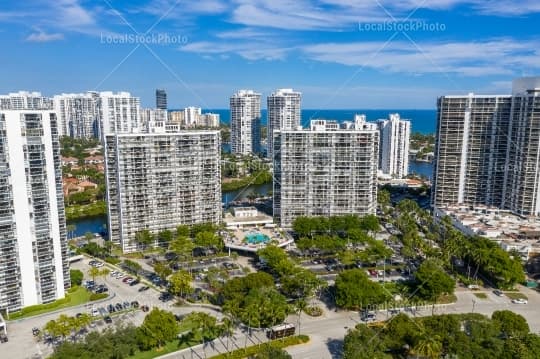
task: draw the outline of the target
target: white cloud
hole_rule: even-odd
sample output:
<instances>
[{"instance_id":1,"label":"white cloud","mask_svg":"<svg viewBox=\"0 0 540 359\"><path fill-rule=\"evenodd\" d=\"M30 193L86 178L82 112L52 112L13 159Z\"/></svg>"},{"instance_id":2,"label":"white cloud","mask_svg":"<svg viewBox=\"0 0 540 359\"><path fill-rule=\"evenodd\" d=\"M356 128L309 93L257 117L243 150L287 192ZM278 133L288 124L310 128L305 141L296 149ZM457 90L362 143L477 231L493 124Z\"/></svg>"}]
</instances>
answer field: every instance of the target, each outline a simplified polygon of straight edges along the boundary
<instances>
[{"instance_id":1,"label":"white cloud","mask_svg":"<svg viewBox=\"0 0 540 359\"><path fill-rule=\"evenodd\" d=\"M29 35L26 39L26 41L33 42L48 42L62 40L64 39L64 35L61 33L50 33L50 34L40 31L39 31Z\"/></svg>"},{"instance_id":2,"label":"white cloud","mask_svg":"<svg viewBox=\"0 0 540 359\"><path fill-rule=\"evenodd\" d=\"M302 49L311 59L324 62L337 63L349 66L357 66L395 73L450 73L471 76L476 76L512 74L519 69L524 68L540 69L540 54L538 50L540 43L536 41L518 41L507 39L494 39L482 42L455 42L443 43L429 42L416 45L406 41L396 41L385 44L381 42L327 43L304 46Z\"/></svg>"},{"instance_id":3,"label":"white cloud","mask_svg":"<svg viewBox=\"0 0 540 359\"><path fill-rule=\"evenodd\" d=\"M283 60L290 49L277 47L268 44L242 43L217 43L206 41L201 41L188 44L180 48L181 51L190 52L205 55L218 55L222 58L223 55L227 56L229 54L233 53L249 60Z\"/></svg>"}]
</instances>

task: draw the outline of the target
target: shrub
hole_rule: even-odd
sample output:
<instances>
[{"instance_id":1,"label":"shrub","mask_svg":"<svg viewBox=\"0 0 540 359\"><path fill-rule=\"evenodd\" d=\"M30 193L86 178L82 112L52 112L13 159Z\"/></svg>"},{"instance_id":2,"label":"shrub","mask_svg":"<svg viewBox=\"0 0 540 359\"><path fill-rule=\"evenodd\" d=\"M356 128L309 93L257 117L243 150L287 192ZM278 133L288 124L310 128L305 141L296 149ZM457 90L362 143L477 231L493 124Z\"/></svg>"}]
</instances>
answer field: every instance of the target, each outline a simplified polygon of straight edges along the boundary
<instances>
[{"instance_id":1,"label":"shrub","mask_svg":"<svg viewBox=\"0 0 540 359\"><path fill-rule=\"evenodd\" d=\"M264 346L271 346L280 349L295 345L306 343L309 341L309 336L303 335L298 335L268 342L262 346L256 345L245 348L238 349L229 353L226 353L211 357L211 359L243 359L247 357L253 356L257 354L261 351Z\"/></svg>"},{"instance_id":2,"label":"shrub","mask_svg":"<svg viewBox=\"0 0 540 359\"><path fill-rule=\"evenodd\" d=\"M304 312L308 315L313 317L317 317L322 315L322 311L323 312L321 308L317 306L309 306L305 308Z\"/></svg>"},{"instance_id":3,"label":"shrub","mask_svg":"<svg viewBox=\"0 0 540 359\"><path fill-rule=\"evenodd\" d=\"M94 301L106 298L108 297L108 294L104 293L92 293L89 298L90 301Z\"/></svg>"}]
</instances>

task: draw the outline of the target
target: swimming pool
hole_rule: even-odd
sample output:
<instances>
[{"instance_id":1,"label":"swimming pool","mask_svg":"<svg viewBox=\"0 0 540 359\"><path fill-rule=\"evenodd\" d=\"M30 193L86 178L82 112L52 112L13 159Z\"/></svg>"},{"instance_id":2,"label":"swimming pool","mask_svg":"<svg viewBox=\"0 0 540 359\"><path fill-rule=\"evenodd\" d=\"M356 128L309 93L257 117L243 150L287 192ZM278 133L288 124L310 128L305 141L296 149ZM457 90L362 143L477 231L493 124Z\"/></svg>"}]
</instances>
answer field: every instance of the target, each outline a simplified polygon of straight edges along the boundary
<instances>
[{"instance_id":1,"label":"swimming pool","mask_svg":"<svg viewBox=\"0 0 540 359\"><path fill-rule=\"evenodd\" d=\"M249 244L256 244L265 243L271 240L270 239L267 235L266 235L262 233L258 232L260 233L250 233L245 236L245 241Z\"/></svg>"}]
</instances>

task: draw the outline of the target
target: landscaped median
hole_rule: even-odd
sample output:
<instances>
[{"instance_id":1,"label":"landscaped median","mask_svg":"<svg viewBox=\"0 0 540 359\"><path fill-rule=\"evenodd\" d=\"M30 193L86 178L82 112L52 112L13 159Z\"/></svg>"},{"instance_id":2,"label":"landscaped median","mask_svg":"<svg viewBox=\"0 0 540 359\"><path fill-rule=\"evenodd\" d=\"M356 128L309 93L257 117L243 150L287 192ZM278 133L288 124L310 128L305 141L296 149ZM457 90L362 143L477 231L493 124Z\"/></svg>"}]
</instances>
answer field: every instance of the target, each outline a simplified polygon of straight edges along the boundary
<instances>
[{"instance_id":1,"label":"landscaped median","mask_svg":"<svg viewBox=\"0 0 540 359\"><path fill-rule=\"evenodd\" d=\"M260 345L256 345L236 350L229 353L220 354L216 356L211 357L210 359L241 359L246 358L259 353L263 349L268 346L281 349L292 346L309 342L310 338L306 335L299 335L297 336L289 337L268 342Z\"/></svg>"},{"instance_id":2,"label":"landscaped median","mask_svg":"<svg viewBox=\"0 0 540 359\"><path fill-rule=\"evenodd\" d=\"M60 299L50 303L44 304L40 304L26 307L17 312L9 314L8 320L16 320L38 315L65 308L80 305L89 302L103 299L109 296L105 293L93 293L82 287L77 286L70 288L66 294L65 298Z\"/></svg>"}]
</instances>

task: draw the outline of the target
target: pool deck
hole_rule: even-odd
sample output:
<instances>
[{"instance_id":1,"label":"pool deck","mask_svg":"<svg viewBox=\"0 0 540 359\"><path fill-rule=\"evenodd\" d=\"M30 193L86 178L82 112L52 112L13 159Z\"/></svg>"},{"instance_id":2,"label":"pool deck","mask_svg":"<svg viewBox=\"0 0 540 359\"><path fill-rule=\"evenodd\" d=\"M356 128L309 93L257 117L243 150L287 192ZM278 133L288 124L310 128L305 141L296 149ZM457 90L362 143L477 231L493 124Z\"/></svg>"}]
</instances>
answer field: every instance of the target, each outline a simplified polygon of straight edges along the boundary
<instances>
[{"instance_id":1,"label":"pool deck","mask_svg":"<svg viewBox=\"0 0 540 359\"><path fill-rule=\"evenodd\" d=\"M255 252L266 247L266 243L250 244L245 243L244 239L248 234L256 232L260 233L269 237L270 239L269 243L277 241L277 247L286 247L295 241L286 235L284 237L276 228L247 227L249 228L239 228L232 230L233 232L232 236L225 238L225 247L230 249L248 252Z\"/></svg>"}]
</instances>

